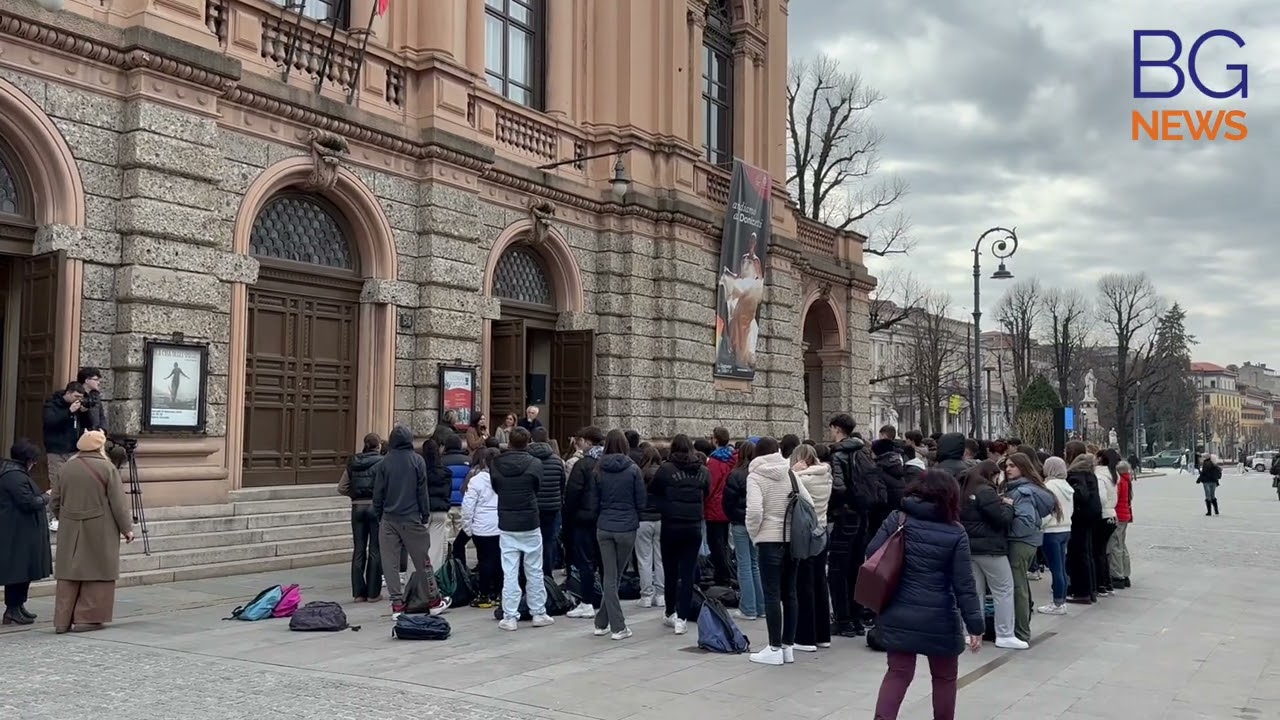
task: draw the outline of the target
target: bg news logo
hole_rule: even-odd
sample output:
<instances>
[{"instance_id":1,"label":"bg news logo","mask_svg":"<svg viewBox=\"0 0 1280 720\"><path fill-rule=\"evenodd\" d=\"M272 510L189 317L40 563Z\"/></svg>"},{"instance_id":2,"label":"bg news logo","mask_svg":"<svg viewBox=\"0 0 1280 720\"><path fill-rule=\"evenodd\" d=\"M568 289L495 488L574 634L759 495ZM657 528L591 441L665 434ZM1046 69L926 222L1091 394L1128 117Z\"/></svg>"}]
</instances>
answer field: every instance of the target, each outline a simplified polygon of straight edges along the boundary
<instances>
[{"instance_id":1,"label":"bg news logo","mask_svg":"<svg viewBox=\"0 0 1280 720\"><path fill-rule=\"evenodd\" d=\"M1176 32L1169 30L1133 30L1133 99L1170 99L1180 96L1188 80L1202 96L1219 101L1237 97L1243 100L1248 98L1248 65L1227 63L1224 67L1237 80L1235 85L1226 89L1209 88L1203 81L1199 72L1198 57L1208 42L1217 39L1230 41L1239 49L1245 47L1245 41L1236 33L1221 28L1203 33L1195 39L1186 55L1185 69L1179 65L1184 43ZM1156 141L1212 141L1220 138L1229 141L1241 141L1248 137L1245 111L1237 108L1211 110L1170 109L1145 111L1134 109L1131 114L1131 136L1134 141L1145 139ZM1158 68L1166 70L1160 75L1173 78L1172 87L1167 90L1144 90L1142 73L1144 68ZM1171 42L1171 54L1150 60L1144 52L1144 39L1162 38Z\"/></svg>"}]
</instances>

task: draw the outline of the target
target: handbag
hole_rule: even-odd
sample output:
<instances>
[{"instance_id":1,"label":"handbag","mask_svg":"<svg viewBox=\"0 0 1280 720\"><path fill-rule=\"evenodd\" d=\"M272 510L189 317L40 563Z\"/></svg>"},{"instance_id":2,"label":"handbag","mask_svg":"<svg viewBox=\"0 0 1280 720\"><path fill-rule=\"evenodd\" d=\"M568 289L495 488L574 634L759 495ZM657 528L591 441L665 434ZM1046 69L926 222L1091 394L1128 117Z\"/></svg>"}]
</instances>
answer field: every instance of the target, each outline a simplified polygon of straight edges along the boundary
<instances>
[{"instance_id":1,"label":"handbag","mask_svg":"<svg viewBox=\"0 0 1280 720\"><path fill-rule=\"evenodd\" d=\"M902 575L905 558L905 533L906 515L899 510L899 525L877 551L859 567L854 596L854 601L878 614L892 601Z\"/></svg>"}]
</instances>

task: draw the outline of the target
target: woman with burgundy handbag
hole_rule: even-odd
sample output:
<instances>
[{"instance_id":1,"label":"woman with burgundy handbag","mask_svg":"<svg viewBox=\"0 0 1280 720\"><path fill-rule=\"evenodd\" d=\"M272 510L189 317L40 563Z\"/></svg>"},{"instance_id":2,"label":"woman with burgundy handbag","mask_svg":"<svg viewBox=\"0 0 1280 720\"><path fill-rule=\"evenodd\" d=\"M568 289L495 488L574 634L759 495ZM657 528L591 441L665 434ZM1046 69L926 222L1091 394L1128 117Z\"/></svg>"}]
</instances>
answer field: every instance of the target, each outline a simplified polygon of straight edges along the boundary
<instances>
[{"instance_id":1,"label":"woman with burgundy handbag","mask_svg":"<svg viewBox=\"0 0 1280 720\"><path fill-rule=\"evenodd\" d=\"M984 618L971 569L968 536L959 521L962 497L958 483L948 472L929 470L906 490L901 510L890 514L868 547L869 559L859 576L859 590L868 572L880 577L881 598L866 597L873 590L862 591L860 601L879 600L878 639L887 652L888 668L880 689L875 712L875 720L895 720L915 672L917 656L924 655L928 659L932 680L933 717L937 720L954 720L957 694L958 658L966 647L975 652L981 648Z\"/></svg>"}]
</instances>

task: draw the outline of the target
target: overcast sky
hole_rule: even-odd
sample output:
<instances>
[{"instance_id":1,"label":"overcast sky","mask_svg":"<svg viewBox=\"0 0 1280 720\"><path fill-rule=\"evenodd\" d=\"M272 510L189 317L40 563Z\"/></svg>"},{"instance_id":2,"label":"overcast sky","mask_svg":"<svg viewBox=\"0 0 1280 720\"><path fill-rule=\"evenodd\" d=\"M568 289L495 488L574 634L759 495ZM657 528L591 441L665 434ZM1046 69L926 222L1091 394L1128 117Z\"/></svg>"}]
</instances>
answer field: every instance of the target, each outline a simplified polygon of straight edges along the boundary
<instances>
[{"instance_id":1,"label":"overcast sky","mask_svg":"<svg viewBox=\"0 0 1280 720\"><path fill-rule=\"evenodd\" d=\"M972 246L980 232L994 225L1016 225L1022 243L1009 268L1019 277L1038 276L1046 285L1075 286L1092 293L1098 275L1116 271L1147 270L1164 296L1188 308L1190 329L1200 339L1193 358L1223 364L1253 361L1280 367L1280 70L1280 3L1275 0L1076 0L1066 3L996 0L790 0L790 44L793 55L814 49L830 54L887 95L873 117L886 136L882 171L901 174L912 187L902 206L911 215L917 247L909 257L887 261L908 267L953 295L955 314L972 312ZM1171 101L1132 100L1132 30L1154 28L1180 31L1186 51L1201 32L1222 27L1239 33L1248 45L1241 51L1223 39L1208 44L1199 64L1207 85L1223 89L1233 86L1224 63L1249 63L1249 99L1216 101L1199 98L1190 82L1181 97ZM1130 110L1157 107L1245 109L1250 133L1243 142L1134 143L1130 138ZM984 282L984 312L991 313L1000 291L999 282Z\"/></svg>"}]
</instances>

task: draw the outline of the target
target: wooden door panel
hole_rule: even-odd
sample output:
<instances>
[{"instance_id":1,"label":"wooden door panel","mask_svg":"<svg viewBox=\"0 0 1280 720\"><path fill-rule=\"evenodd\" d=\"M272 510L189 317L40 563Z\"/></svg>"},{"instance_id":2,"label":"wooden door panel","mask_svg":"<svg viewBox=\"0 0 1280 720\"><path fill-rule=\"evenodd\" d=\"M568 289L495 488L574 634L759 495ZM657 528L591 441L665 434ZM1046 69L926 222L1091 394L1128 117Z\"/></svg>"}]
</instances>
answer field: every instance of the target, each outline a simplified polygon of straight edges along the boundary
<instances>
[{"instance_id":1,"label":"wooden door panel","mask_svg":"<svg viewBox=\"0 0 1280 720\"><path fill-rule=\"evenodd\" d=\"M570 437L584 427L594 423L594 332L590 330L556 332L554 336L552 352L551 414L550 434L559 440L562 449L566 448Z\"/></svg>"},{"instance_id":2,"label":"wooden door panel","mask_svg":"<svg viewBox=\"0 0 1280 720\"><path fill-rule=\"evenodd\" d=\"M305 285L286 287L270 282L249 290L249 341L246 386L244 485L250 486L336 482L351 453L355 433L354 392L358 358L357 335L358 295L352 292L344 299L310 296Z\"/></svg>"},{"instance_id":3,"label":"wooden door panel","mask_svg":"<svg viewBox=\"0 0 1280 720\"><path fill-rule=\"evenodd\" d=\"M525 324L523 320L497 320L492 322L491 335L491 366L489 382L489 415L496 428L506 413L514 412L521 417L525 399L526 349Z\"/></svg>"},{"instance_id":4,"label":"wooden door panel","mask_svg":"<svg viewBox=\"0 0 1280 720\"><path fill-rule=\"evenodd\" d=\"M58 352L57 341L58 313L64 311L59 292L59 282L66 255L60 251L22 260L19 336L18 347L15 439L26 438L43 447L43 405L56 389L74 378L54 378ZM32 474L43 490L48 488L46 461L42 458Z\"/></svg>"}]
</instances>

